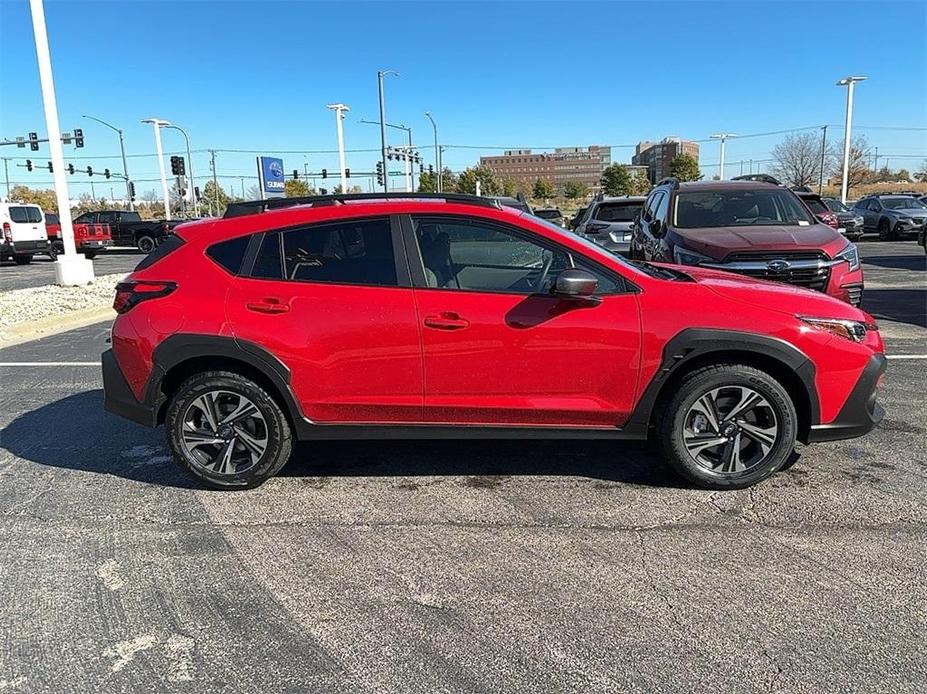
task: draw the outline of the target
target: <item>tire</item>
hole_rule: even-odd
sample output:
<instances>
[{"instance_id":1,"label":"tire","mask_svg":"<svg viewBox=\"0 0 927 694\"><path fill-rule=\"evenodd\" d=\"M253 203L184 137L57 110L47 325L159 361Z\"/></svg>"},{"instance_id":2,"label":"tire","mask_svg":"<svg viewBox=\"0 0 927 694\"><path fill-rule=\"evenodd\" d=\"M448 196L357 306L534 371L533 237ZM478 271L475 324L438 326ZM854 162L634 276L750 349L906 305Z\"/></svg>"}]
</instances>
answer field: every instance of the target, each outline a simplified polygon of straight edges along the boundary
<instances>
[{"instance_id":1,"label":"tire","mask_svg":"<svg viewBox=\"0 0 927 694\"><path fill-rule=\"evenodd\" d=\"M139 250L147 255L149 253L155 248L157 244L154 238L149 235L142 235L137 238L136 245Z\"/></svg>"},{"instance_id":2,"label":"tire","mask_svg":"<svg viewBox=\"0 0 927 694\"><path fill-rule=\"evenodd\" d=\"M91 260L95 258L98 254L98 251L94 250L86 250L88 251L83 251L83 254L87 260Z\"/></svg>"},{"instance_id":3,"label":"tire","mask_svg":"<svg viewBox=\"0 0 927 694\"><path fill-rule=\"evenodd\" d=\"M793 452L797 433L797 416L794 404L783 386L774 378L761 370L743 364L724 364L701 368L685 376L659 416L657 428L660 448L668 464L681 476L700 487L717 490L746 488L766 479L787 464ZM746 396L755 402L754 406L743 409L743 418L735 416L729 423L725 418L737 408ZM717 423L716 427L705 410L709 405ZM718 440L718 444L704 446L710 440ZM732 454L735 443L739 445L736 456Z\"/></svg>"},{"instance_id":4,"label":"tire","mask_svg":"<svg viewBox=\"0 0 927 694\"><path fill-rule=\"evenodd\" d=\"M218 489L244 489L256 487L278 472L288 460L292 450L292 436L289 423L278 403L258 384L234 372L211 371L194 375L181 385L170 401L166 417L167 441L176 463L193 478L210 487ZM210 406L206 400L211 401L220 418L231 414L248 403L254 406L255 414L240 419L237 426L212 427L204 408ZM264 442L264 449L259 455L247 445L243 434L247 434L251 442ZM231 441L231 459L227 465L222 454L228 450ZM220 443L205 443L209 438Z\"/></svg>"},{"instance_id":5,"label":"tire","mask_svg":"<svg viewBox=\"0 0 927 694\"><path fill-rule=\"evenodd\" d=\"M891 224L886 218L879 221L878 229L879 239L882 241L895 241L896 235L892 229Z\"/></svg>"},{"instance_id":6,"label":"tire","mask_svg":"<svg viewBox=\"0 0 927 694\"><path fill-rule=\"evenodd\" d=\"M21 265L25 265L31 263L33 256L30 254L25 254L23 255L14 255L13 258L16 264Z\"/></svg>"},{"instance_id":7,"label":"tire","mask_svg":"<svg viewBox=\"0 0 927 694\"><path fill-rule=\"evenodd\" d=\"M49 258L53 261L57 260L59 254L63 253L63 249L59 249L57 242L52 241L49 245L47 254Z\"/></svg>"}]
</instances>

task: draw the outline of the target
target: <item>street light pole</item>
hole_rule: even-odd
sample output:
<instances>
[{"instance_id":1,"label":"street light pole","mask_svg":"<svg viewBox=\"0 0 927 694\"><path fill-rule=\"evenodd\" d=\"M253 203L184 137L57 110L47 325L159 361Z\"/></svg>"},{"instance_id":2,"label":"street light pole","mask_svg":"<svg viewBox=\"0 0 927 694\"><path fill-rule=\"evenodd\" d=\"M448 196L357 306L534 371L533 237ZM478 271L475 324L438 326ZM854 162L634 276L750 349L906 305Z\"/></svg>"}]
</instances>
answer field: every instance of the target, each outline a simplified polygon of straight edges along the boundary
<instances>
[{"instance_id":1,"label":"street light pole","mask_svg":"<svg viewBox=\"0 0 927 694\"><path fill-rule=\"evenodd\" d=\"M383 184L384 192L388 192L388 177L389 173L387 167L387 148L386 125L384 86L384 77L390 75L399 76L398 72L390 70L378 71L378 86L380 125L381 133L381 160L383 171Z\"/></svg>"},{"instance_id":2,"label":"street light pole","mask_svg":"<svg viewBox=\"0 0 927 694\"><path fill-rule=\"evenodd\" d=\"M336 115L336 119L338 143L342 194L347 194L347 183L343 128L344 112L350 111L350 107L340 102L335 104L328 104L327 108L334 111Z\"/></svg>"},{"instance_id":3,"label":"street light pole","mask_svg":"<svg viewBox=\"0 0 927 694\"><path fill-rule=\"evenodd\" d=\"M169 194L163 157L163 151L160 132L161 125L170 124L166 121L154 118L147 118L140 122L152 124L154 132L160 175L164 205L165 217L166 220L171 220Z\"/></svg>"},{"instance_id":4,"label":"street light pole","mask_svg":"<svg viewBox=\"0 0 927 694\"><path fill-rule=\"evenodd\" d=\"M438 141L438 134L436 125L430 111L426 111L424 115L429 119L433 127L434 137L435 161L436 177L433 182L435 186L436 192L442 192L442 187L441 183L442 173L440 161L440 151Z\"/></svg>"},{"instance_id":5,"label":"street light pole","mask_svg":"<svg viewBox=\"0 0 927 694\"><path fill-rule=\"evenodd\" d=\"M720 151L719 174L719 180L724 180L725 145L726 140L737 136L735 134L725 133L711 134L711 139L720 139Z\"/></svg>"},{"instance_id":6,"label":"street light pole","mask_svg":"<svg viewBox=\"0 0 927 694\"><path fill-rule=\"evenodd\" d=\"M189 138L185 130L179 126L165 123L162 127L170 129L174 129L180 131L184 137L186 145L188 174L192 207L193 205L194 215L198 215L198 203L196 193L195 181L192 164L192 156Z\"/></svg>"},{"instance_id":7,"label":"street light pole","mask_svg":"<svg viewBox=\"0 0 927 694\"><path fill-rule=\"evenodd\" d=\"M822 127L821 161L820 164L819 187L819 195L821 195L823 191L824 174L825 166L827 131L828 125L824 124Z\"/></svg>"},{"instance_id":8,"label":"street light pole","mask_svg":"<svg viewBox=\"0 0 927 694\"><path fill-rule=\"evenodd\" d=\"M126 192L129 203L130 212L135 210L130 187L130 180L127 165L124 143L123 130L114 126L111 124L96 117L84 114L83 117L97 122L117 132L119 137L121 154L123 165L123 173L125 178Z\"/></svg>"},{"instance_id":9,"label":"street light pole","mask_svg":"<svg viewBox=\"0 0 927 694\"><path fill-rule=\"evenodd\" d=\"M850 153L853 100L854 86L856 82L860 82L866 80L867 76L850 76L836 82L837 86L847 86L847 97L845 123L845 136L842 169L841 200L845 205L847 198L849 158Z\"/></svg>"}]
</instances>

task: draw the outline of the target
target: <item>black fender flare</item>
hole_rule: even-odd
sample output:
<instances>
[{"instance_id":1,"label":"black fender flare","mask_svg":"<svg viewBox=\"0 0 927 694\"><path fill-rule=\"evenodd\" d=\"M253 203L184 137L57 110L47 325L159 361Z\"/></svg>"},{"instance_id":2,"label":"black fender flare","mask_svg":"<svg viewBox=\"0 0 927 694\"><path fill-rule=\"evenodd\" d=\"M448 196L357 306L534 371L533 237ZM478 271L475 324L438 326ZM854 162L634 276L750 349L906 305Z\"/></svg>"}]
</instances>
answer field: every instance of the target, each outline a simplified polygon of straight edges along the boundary
<instances>
[{"instance_id":1,"label":"black fender flare","mask_svg":"<svg viewBox=\"0 0 927 694\"><path fill-rule=\"evenodd\" d=\"M820 407L815 382L815 365L807 356L793 345L784 340L766 335L721 329L690 328L681 331L667 342L664 348L660 367L644 389L632 415L622 429L628 433L646 437L654 409L663 388L671 379L672 375L678 373L694 361L708 354L736 351L752 353L778 361L793 372L803 386L809 406L809 425L814 426L820 423Z\"/></svg>"}]
</instances>

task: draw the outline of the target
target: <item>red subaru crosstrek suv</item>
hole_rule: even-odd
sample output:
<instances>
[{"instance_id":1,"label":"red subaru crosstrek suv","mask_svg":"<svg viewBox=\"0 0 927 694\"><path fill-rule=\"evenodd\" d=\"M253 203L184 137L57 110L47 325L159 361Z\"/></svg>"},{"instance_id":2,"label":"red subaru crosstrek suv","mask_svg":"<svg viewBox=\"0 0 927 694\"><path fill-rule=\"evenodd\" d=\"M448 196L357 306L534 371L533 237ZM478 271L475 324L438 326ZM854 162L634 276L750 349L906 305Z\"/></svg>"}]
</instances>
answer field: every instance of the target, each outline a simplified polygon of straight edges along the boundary
<instances>
[{"instance_id":1,"label":"red subaru crosstrek suv","mask_svg":"<svg viewBox=\"0 0 927 694\"><path fill-rule=\"evenodd\" d=\"M207 485L223 488L252 487L274 474L287 462L294 440L380 438L559 438L656 439L671 466L694 483L711 488L742 488L770 476L787 462L796 443L849 438L867 433L883 417L875 393L886 363L878 327L867 313L819 292L703 268L630 262L541 219L475 196L374 194L267 200L232 205L224 219L183 224L117 287L111 349L103 354L105 408L149 427L165 424L168 444L178 464Z\"/></svg>"}]
</instances>

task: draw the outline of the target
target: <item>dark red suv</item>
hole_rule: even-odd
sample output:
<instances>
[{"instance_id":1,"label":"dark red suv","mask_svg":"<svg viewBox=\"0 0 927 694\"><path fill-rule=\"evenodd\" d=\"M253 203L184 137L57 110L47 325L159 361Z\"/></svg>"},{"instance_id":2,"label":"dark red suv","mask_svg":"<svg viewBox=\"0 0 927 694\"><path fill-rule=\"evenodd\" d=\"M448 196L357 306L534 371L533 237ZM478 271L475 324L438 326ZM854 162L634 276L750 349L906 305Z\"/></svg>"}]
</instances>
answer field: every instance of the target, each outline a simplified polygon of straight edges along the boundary
<instances>
[{"instance_id":1,"label":"dark red suv","mask_svg":"<svg viewBox=\"0 0 927 694\"><path fill-rule=\"evenodd\" d=\"M822 292L856 306L860 305L864 286L863 273L857 248L835 229L817 219L792 191L778 184L745 178L740 180L681 183L675 179L665 179L653 188L631 232L630 257L643 260L671 262L741 273L756 278L788 283Z\"/></svg>"},{"instance_id":2,"label":"dark red suv","mask_svg":"<svg viewBox=\"0 0 927 694\"><path fill-rule=\"evenodd\" d=\"M743 488L767 477L787 463L797 439L806 442L854 437L869 431L882 417L875 390L886 365L880 333L869 314L821 293L702 268L630 262L552 224L480 197L406 194L282 199L232 205L225 219L183 224L117 288L111 350L102 355L106 409L148 426L166 425L168 443L178 464L208 485L227 488L256 486L286 464L294 439L422 438L656 438L672 467L693 482L710 488Z\"/></svg>"}]
</instances>

